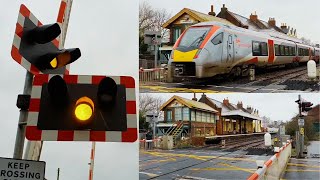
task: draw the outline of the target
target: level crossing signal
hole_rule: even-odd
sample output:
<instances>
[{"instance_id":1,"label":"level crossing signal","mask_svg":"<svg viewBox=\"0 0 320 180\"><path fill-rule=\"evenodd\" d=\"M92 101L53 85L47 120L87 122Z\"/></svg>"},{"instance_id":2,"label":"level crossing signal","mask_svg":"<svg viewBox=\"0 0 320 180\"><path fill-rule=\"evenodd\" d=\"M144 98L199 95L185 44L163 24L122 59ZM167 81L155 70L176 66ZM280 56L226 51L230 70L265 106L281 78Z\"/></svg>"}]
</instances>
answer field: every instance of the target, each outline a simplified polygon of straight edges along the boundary
<instances>
[{"instance_id":1,"label":"level crossing signal","mask_svg":"<svg viewBox=\"0 0 320 180\"><path fill-rule=\"evenodd\" d=\"M137 125L136 112L135 89L134 78L125 76L112 76L108 77L104 76L68 75L54 75L40 74L35 76L33 84L30 102L28 121L26 129L26 137L30 140L38 140L59 141L63 140L74 141L98 141L121 142L134 142L137 138ZM99 139L95 138L98 133Z\"/></svg>"},{"instance_id":2,"label":"level crossing signal","mask_svg":"<svg viewBox=\"0 0 320 180\"><path fill-rule=\"evenodd\" d=\"M303 112L307 112L311 110L313 108L310 106L313 106L313 103L309 102L302 102L301 105L301 111Z\"/></svg>"},{"instance_id":3,"label":"level crossing signal","mask_svg":"<svg viewBox=\"0 0 320 180\"><path fill-rule=\"evenodd\" d=\"M61 73L58 68L64 67L69 64L77 60L81 56L81 52L79 48L65 49L58 49L59 42L56 38L61 34L61 30L58 23L44 25L28 10L26 6L21 5L19 13L18 20L16 27L15 34L11 54L14 60L15 60L29 71L34 74L39 74L39 72L46 73Z\"/></svg>"}]
</instances>

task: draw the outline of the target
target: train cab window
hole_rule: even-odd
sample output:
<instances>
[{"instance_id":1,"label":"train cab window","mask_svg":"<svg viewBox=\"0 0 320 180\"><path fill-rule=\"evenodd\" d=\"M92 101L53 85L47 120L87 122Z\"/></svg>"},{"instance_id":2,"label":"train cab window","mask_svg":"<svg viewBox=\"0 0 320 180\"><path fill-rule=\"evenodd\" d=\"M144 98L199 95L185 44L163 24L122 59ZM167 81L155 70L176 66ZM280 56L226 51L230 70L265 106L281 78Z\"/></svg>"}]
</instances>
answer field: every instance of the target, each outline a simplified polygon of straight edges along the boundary
<instances>
[{"instance_id":1,"label":"train cab window","mask_svg":"<svg viewBox=\"0 0 320 180\"><path fill-rule=\"evenodd\" d=\"M285 55L285 50L283 45L280 45L280 55L283 56Z\"/></svg>"},{"instance_id":2,"label":"train cab window","mask_svg":"<svg viewBox=\"0 0 320 180\"><path fill-rule=\"evenodd\" d=\"M278 44L275 44L274 48L275 46L275 54L276 56L280 56L280 49Z\"/></svg>"},{"instance_id":3,"label":"train cab window","mask_svg":"<svg viewBox=\"0 0 320 180\"><path fill-rule=\"evenodd\" d=\"M223 41L223 33L220 33L214 37L211 41L211 42L215 45L221 44Z\"/></svg>"}]
</instances>

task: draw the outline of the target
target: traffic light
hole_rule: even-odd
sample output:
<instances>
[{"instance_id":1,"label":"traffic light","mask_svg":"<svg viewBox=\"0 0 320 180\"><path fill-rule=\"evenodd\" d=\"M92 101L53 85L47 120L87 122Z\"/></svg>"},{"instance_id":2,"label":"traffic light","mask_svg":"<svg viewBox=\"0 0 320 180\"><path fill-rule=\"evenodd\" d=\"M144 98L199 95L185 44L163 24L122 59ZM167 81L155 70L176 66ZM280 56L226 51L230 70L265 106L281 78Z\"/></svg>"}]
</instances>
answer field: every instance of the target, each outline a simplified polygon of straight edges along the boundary
<instances>
[{"instance_id":1,"label":"traffic light","mask_svg":"<svg viewBox=\"0 0 320 180\"><path fill-rule=\"evenodd\" d=\"M312 108L313 107L310 107L314 105L310 102L303 102L301 103L302 111L303 112L307 112L311 110Z\"/></svg>"},{"instance_id":2,"label":"traffic light","mask_svg":"<svg viewBox=\"0 0 320 180\"><path fill-rule=\"evenodd\" d=\"M13 58L20 64L28 70L35 74L34 72L40 71L43 73L50 73L54 74L64 73L63 67L77 60L81 55L80 48L66 49L58 49L58 42L56 38L61 34L61 30L59 24L57 23L45 25L42 25L30 11L23 5L21 5L18 20L16 27L16 31L15 35L12 49L11 54ZM23 62L24 60L20 57L22 57L28 62Z\"/></svg>"},{"instance_id":3,"label":"traffic light","mask_svg":"<svg viewBox=\"0 0 320 180\"><path fill-rule=\"evenodd\" d=\"M96 84L82 84L68 83L59 75L55 75L50 79L48 83L43 83L41 91L40 108L37 126L39 130L82 130L105 131L127 131L126 89L125 86L120 84L116 84L112 78L108 77L101 78ZM72 77L71 75L66 77Z\"/></svg>"}]
</instances>

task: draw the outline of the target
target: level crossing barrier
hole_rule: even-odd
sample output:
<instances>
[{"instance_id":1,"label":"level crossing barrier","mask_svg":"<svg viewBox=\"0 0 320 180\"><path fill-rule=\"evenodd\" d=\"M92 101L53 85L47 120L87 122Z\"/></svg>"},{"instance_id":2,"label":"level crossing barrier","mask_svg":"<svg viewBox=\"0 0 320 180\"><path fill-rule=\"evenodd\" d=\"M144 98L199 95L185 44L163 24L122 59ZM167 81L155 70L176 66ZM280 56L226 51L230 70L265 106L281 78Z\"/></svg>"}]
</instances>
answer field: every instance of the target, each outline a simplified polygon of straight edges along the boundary
<instances>
[{"instance_id":1,"label":"level crossing barrier","mask_svg":"<svg viewBox=\"0 0 320 180\"><path fill-rule=\"evenodd\" d=\"M260 180L264 179L265 180L280 179L282 174L286 168L288 162L291 155L292 146L291 141L288 140L288 141L284 146L279 149L279 151L263 164L263 167L257 169L257 171L250 176L247 180Z\"/></svg>"},{"instance_id":2,"label":"level crossing barrier","mask_svg":"<svg viewBox=\"0 0 320 180\"><path fill-rule=\"evenodd\" d=\"M156 139L149 140L143 139L139 141L140 143L140 149L150 150L155 148L159 148L160 147L160 143L161 139L160 138L156 138Z\"/></svg>"}]
</instances>

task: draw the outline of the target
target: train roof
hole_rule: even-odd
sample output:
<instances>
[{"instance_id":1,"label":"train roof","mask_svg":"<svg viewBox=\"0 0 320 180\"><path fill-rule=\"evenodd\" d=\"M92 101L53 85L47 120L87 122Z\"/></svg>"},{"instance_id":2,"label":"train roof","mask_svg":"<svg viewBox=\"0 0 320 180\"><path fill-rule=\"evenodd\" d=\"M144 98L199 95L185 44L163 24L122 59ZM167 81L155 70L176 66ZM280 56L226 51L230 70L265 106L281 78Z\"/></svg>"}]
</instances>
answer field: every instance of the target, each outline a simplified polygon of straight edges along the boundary
<instances>
[{"instance_id":1,"label":"train roof","mask_svg":"<svg viewBox=\"0 0 320 180\"><path fill-rule=\"evenodd\" d=\"M271 37L280 41L284 41L287 43L296 43L302 46L308 47L312 47L312 46L304 44L302 40L295 37L292 37L285 34L279 32L273 29L254 30L247 29L243 28L233 25L225 24L220 22L212 21L206 21L208 22L203 22L196 24L195 24L190 27L205 26L211 26L215 25L230 29L248 34L255 35L261 37L267 38L271 38Z\"/></svg>"}]
</instances>

